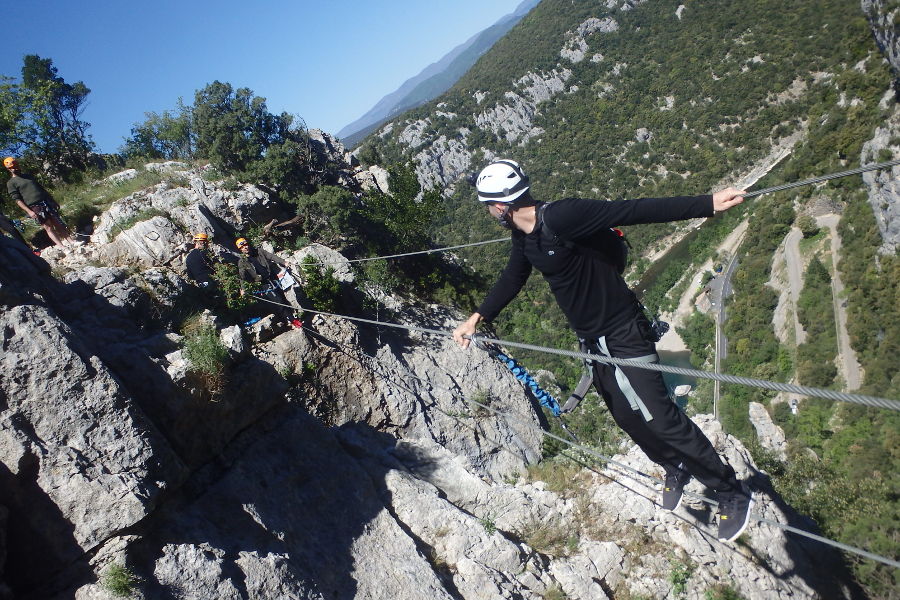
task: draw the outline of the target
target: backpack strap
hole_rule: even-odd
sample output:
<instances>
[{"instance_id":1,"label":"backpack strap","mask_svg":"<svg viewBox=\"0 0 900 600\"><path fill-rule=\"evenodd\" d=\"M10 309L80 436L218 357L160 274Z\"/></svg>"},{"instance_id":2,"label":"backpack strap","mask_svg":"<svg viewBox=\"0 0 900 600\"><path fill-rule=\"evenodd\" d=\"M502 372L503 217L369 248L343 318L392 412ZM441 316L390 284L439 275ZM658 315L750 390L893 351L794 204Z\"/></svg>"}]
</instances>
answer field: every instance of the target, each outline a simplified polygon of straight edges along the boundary
<instances>
[{"instance_id":1,"label":"backpack strap","mask_svg":"<svg viewBox=\"0 0 900 600\"><path fill-rule=\"evenodd\" d=\"M596 248L579 244L573 241L563 239L548 226L544 218L544 213L549 203L541 202L536 210L537 218L537 227L541 228L541 234L551 239L553 244L567 248L576 252L596 258L608 264L621 273L624 266L617 263L616 259L608 254ZM611 228L608 231L613 235L621 235L618 231ZM630 245L622 235L623 243Z\"/></svg>"}]
</instances>

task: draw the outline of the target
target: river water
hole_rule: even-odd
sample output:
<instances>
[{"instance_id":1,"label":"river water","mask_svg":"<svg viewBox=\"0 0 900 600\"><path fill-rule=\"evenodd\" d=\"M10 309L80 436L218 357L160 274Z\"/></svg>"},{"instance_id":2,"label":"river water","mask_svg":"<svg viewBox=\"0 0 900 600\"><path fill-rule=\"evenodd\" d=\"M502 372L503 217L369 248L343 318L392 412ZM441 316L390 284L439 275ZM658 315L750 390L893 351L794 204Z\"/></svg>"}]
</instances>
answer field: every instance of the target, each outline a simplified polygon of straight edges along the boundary
<instances>
[{"instance_id":1,"label":"river water","mask_svg":"<svg viewBox=\"0 0 900 600\"><path fill-rule=\"evenodd\" d=\"M691 369L695 368L690 362L690 352L685 351L679 352L659 351L660 363L664 365ZM696 385L696 378L677 374L663 373L663 377L669 390L673 390L677 385L690 384L692 387Z\"/></svg>"},{"instance_id":2,"label":"river water","mask_svg":"<svg viewBox=\"0 0 900 600\"><path fill-rule=\"evenodd\" d=\"M700 228L695 228L690 231L661 257L648 267L641 277L637 284L632 287L633 291L640 297L650 288L671 260L681 259L689 256L689 249L690 244L698 234Z\"/></svg>"}]
</instances>

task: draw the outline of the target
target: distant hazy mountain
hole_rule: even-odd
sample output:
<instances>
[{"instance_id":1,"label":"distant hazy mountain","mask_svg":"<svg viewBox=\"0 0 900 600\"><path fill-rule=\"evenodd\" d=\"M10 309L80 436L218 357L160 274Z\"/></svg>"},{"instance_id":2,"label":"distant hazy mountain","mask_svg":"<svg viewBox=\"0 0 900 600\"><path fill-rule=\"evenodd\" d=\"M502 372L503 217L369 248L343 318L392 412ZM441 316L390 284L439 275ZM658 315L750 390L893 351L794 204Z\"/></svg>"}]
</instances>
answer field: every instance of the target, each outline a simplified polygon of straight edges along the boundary
<instances>
[{"instance_id":1,"label":"distant hazy mountain","mask_svg":"<svg viewBox=\"0 0 900 600\"><path fill-rule=\"evenodd\" d=\"M503 17L494 24L453 49L438 61L430 65L417 75L407 80L395 91L383 98L363 116L340 130L337 135L345 145L351 148L381 123L405 111L423 104L445 92L474 64L476 60L504 35L541 0L524 0L513 13Z\"/></svg>"}]
</instances>

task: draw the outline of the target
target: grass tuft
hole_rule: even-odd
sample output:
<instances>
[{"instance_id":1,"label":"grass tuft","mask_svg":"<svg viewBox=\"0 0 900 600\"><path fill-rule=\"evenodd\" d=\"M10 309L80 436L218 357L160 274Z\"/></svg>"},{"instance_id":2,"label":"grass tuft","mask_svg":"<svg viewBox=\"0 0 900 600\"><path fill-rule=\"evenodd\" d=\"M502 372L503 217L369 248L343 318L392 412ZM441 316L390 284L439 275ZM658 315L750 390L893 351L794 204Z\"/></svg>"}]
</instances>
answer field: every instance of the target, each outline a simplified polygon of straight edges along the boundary
<instances>
[{"instance_id":1,"label":"grass tuft","mask_svg":"<svg viewBox=\"0 0 900 600\"><path fill-rule=\"evenodd\" d=\"M225 368L228 357L228 349L223 345L215 326L198 318L188 320L183 331L184 338L183 343L184 354L191 366L192 370L202 377L206 387L213 399L217 398L225 388Z\"/></svg>"},{"instance_id":2,"label":"grass tuft","mask_svg":"<svg viewBox=\"0 0 900 600\"><path fill-rule=\"evenodd\" d=\"M116 597L132 597L135 587L140 580L132 571L122 564L114 563L107 568L102 577L102 586Z\"/></svg>"}]
</instances>

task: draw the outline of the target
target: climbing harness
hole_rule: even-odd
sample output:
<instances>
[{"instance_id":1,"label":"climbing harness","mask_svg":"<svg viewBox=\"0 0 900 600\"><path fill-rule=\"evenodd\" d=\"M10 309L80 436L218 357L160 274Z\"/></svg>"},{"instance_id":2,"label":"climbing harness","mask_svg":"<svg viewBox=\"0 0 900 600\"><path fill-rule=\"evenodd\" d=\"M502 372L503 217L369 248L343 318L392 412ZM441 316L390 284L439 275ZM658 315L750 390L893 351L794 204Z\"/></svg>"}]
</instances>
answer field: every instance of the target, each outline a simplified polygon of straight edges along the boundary
<instances>
[{"instance_id":1,"label":"climbing harness","mask_svg":"<svg viewBox=\"0 0 900 600\"><path fill-rule=\"evenodd\" d=\"M540 386L525 368L514 359L506 354L498 347L482 338L475 342L476 346L485 351L492 357L497 359L507 367L519 381L523 382L540 405L548 409L557 420L562 429L575 441L579 441L577 437L568 427L562 417L562 411L557 400L548 392L540 387Z\"/></svg>"},{"instance_id":2,"label":"climbing harness","mask_svg":"<svg viewBox=\"0 0 900 600\"><path fill-rule=\"evenodd\" d=\"M573 392L566 401L562 409L563 413L571 412L578 406L590 389L593 382L593 371L594 361L583 359L584 368L582 376ZM633 410L640 410L648 422L652 419L642 401L632 388L624 373L616 366L616 377ZM640 309L649 321L649 329L647 333L647 340L653 343L658 342L669 329L669 324L652 315L643 305L639 303ZM590 341L579 337L579 351L585 354L597 354L592 350L597 348L602 356L612 357L605 345L605 340L602 338ZM628 360L647 362L658 362L658 355L654 354L644 357L632 358Z\"/></svg>"}]
</instances>

